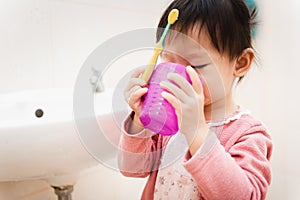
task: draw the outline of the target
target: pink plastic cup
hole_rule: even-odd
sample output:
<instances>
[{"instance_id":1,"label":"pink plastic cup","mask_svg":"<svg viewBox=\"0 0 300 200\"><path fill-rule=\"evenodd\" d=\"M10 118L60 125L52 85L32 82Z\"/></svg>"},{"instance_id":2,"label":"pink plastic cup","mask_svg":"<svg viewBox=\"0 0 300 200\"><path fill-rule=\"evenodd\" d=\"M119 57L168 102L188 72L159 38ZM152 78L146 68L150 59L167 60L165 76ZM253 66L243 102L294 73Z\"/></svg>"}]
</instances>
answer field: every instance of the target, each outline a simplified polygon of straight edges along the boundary
<instances>
[{"instance_id":1,"label":"pink plastic cup","mask_svg":"<svg viewBox=\"0 0 300 200\"><path fill-rule=\"evenodd\" d=\"M169 81L166 76L171 72L180 74L185 78L191 83L191 81L186 71L186 67L182 65L175 63L168 62L164 62L157 65L152 75L148 85L148 91L145 97L143 104L142 111L140 116L140 120L145 127L159 134L166 135L172 135L178 133L178 120L175 111L174 107L166 100L162 97L161 93L165 90L160 87L160 81Z\"/></svg>"}]
</instances>

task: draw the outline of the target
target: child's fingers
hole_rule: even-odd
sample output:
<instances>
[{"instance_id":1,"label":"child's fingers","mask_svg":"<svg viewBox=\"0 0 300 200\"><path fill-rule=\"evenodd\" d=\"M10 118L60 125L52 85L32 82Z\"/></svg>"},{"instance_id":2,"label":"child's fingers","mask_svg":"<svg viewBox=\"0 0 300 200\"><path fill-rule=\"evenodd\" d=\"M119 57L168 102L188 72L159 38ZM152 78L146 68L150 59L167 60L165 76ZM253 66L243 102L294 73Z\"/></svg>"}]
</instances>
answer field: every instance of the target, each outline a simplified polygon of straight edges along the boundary
<instances>
[{"instance_id":1,"label":"child's fingers","mask_svg":"<svg viewBox=\"0 0 300 200\"><path fill-rule=\"evenodd\" d=\"M171 93L180 100L184 102L186 101L186 96L183 90L178 87L172 83L167 81L162 81L160 84L161 87Z\"/></svg>"},{"instance_id":2,"label":"child's fingers","mask_svg":"<svg viewBox=\"0 0 300 200\"><path fill-rule=\"evenodd\" d=\"M178 119L181 119L181 102L173 95L169 93L164 91L164 92L161 93L162 97L168 101L174 108Z\"/></svg>"},{"instance_id":3,"label":"child's fingers","mask_svg":"<svg viewBox=\"0 0 300 200\"><path fill-rule=\"evenodd\" d=\"M127 91L126 99L128 103L129 101L129 99L132 95L134 93L139 89L142 88L140 86L137 85L133 86L133 87L128 90L130 91Z\"/></svg>"},{"instance_id":4,"label":"child's fingers","mask_svg":"<svg viewBox=\"0 0 300 200\"><path fill-rule=\"evenodd\" d=\"M145 86L146 84L146 83L143 79L139 78L131 78L129 82L124 91L123 95L126 101L128 102L128 100L127 100L133 91L137 89Z\"/></svg>"},{"instance_id":5,"label":"child's fingers","mask_svg":"<svg viewBox=\"0 0 300 200\"><path fill-rule=\"evenodd\" d=\"M142 73L144 72L145 68L145 66L143 66L138 68L137 68L131 76L133 78L139 78Z\"/></svg>"},{"instance_id":6,"label":"child's fingers","mask_svg":"<svg viewBox=\"0 0 300 200\"><path fill-rule=\"evenodd\" d=\"M137 85L142 87L147 85L146 81L140 78L131 78L130 80L127 88L131 88L136 85Z\"/></svg>"},{"instance_id":7,"label":"child's fingers","mask_svg":"<svg viewBox=\"0 0 300 200\"><path fill-rule=\"evenodd\" d=\"M203 93L203 89L201 81L197 73L191 66L187 66L186 69L187 72L191 80L192 84L192 86L197 94L201 94Z\"/></svg>"},{"instance_id":8,"label":"child's fingers","mask_svg":"<svg viewBox=\"0 0 300 200\"><path fill-rule=\"evenodd\" d=\"M127 100L130 107L134 109L138 109L137 108L140 104L141 101L141 97L147 93L148 89L149 88L139 88L137 89L131 93L130 94L128 100Z\"/></svg>"},{"instance_id":9,"label":"child's fingers","mask_svg":"<svg viewBox=\"0 0 300 200\"><path fill-rule=\"evenodd\" d=\"M191 86L187 80L182 76L176 73L169 73L168 75L168 79L176 83L184 92L186 94L189 96L193 96L194 94L193 88Z\"/></svg>"}]
</instances>

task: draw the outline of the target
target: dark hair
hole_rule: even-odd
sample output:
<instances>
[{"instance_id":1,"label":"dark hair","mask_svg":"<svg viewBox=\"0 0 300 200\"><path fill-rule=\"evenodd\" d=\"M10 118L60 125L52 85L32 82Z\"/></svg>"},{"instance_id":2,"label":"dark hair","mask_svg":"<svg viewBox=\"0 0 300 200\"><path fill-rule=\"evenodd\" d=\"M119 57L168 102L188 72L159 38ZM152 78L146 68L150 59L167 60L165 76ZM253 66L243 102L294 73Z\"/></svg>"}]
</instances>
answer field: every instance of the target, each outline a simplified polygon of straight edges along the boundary
<instances>
[{"instance_id":1,"label":"dark hair","mask_svg":"<svg viewBox=\"0 0 300 200\"><path fill-rule=\"evenodd\" d=\"M166 26L169 12L175 8L179 10L179 17L175 24L170 28L187 35L195 25L200 25L199 34L203 28L206 29L214 47L222 54L227 54L230 59L234 59L241 54L243 50L252 46L251 30L257 24L253 21L256 16L256 7L250 11L244 1L245 0L174 0L164 12L159 22L156 37L158 42L162 34L163 28Z\"/></svg>"}]
</instances>

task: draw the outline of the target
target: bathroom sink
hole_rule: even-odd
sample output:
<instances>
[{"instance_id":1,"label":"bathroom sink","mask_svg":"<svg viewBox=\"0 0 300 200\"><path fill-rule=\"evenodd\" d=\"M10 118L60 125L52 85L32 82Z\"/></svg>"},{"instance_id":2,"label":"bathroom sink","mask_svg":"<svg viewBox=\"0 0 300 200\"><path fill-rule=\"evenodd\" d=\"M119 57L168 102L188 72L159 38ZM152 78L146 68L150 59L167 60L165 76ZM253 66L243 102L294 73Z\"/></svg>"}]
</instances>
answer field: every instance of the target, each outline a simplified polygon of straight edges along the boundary
<instances>
[{"instance_id":1,"label":"bathroom sink","mask_svg":"<svg viewBox=\"0 0 300 200\"><path fill-rule=\"evenodd\" d=\"M96 166L100 163L91 152L88 151L89 147L81 138L77 130L73 114L73 90L69 88L60 89L54 88L49 89L37 90L30 90L4 94L0 94L0 182L39 179L47 179L52 185L67 184L76 180L76 176L80 174L83 170ZM101 129L107 137L96 142L101 147L102 143L106 143L109 141L112 145L116 145L119 138L119 125L115 119L119 112L122 117L127 114L128 110L121 110L112 112L112 98L114 90L108 89L100 93L95 93L94 99L95 115L97 120L102 127ZM114 154L111 154L109 159L115 160Z\"/></svg>"}]
</instances>

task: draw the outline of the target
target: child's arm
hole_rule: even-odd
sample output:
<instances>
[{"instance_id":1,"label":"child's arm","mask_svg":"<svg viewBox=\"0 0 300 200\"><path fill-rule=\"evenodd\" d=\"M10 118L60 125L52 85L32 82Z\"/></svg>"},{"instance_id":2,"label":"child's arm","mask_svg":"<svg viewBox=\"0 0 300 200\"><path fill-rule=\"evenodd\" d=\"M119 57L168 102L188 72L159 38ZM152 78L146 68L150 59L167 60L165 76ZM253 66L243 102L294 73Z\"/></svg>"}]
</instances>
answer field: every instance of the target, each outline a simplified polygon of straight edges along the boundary
<instances>
[{"instance_id":1,"label":"child's arm","mask_svg":"<svg viewBox=\"0 0 300 200\"><path fill-rule=\"evenodd\" d=\"M161 155L162 138L147 129L142 129L139 133L133 134L129 133L129 129L132 129L134 113L131 113L131 116L127 118L124 124L124 132L121 136L119 147L119 154L118 158L119 168L121 172L124 176L135 177L145 177L149 175L149 173L157 169L158 165L158 161Z\"/></svg>"},{"instance_id":2,"label":"child's arm","mask_svg":"<svg viewBox=\"0 0 300 200\"><path fill-rule=\"evenodd\" d=\"M271 155L272 145L270 138L261 127L251 127L248 131L238 138L231 139L225 144L225 148L219 141L214 133L210 133L202 147L196 153L192 158L186 158L189 160L184 163L185 167L193 177L197 184L199 190L205 199L248 199L264 199L271 179L271 172L269 160Z\"/></svg>"},{"instance_id":3,"label":"child's arm","mask_svg":"<svg viewBox=\"0 0 300 200\"><path fill-rule=\"evenodd\" d=\"M133 111L124 123L124 128L122 132L119 144L119 149L118 162L120 171L126 176L135 177L145 177L149 175L149 173L156 169L158 165L157 159L159 159L160 155L161 140L158 135L144 128L139 119L139 117L142 107L142 96L146 94L148 89L146 88L147 82L140 78L139 78L144 69L140 68L135 71L131 77L127 86L124 92L124 96L126 101Z\"/></svg>"}]
</instances>

